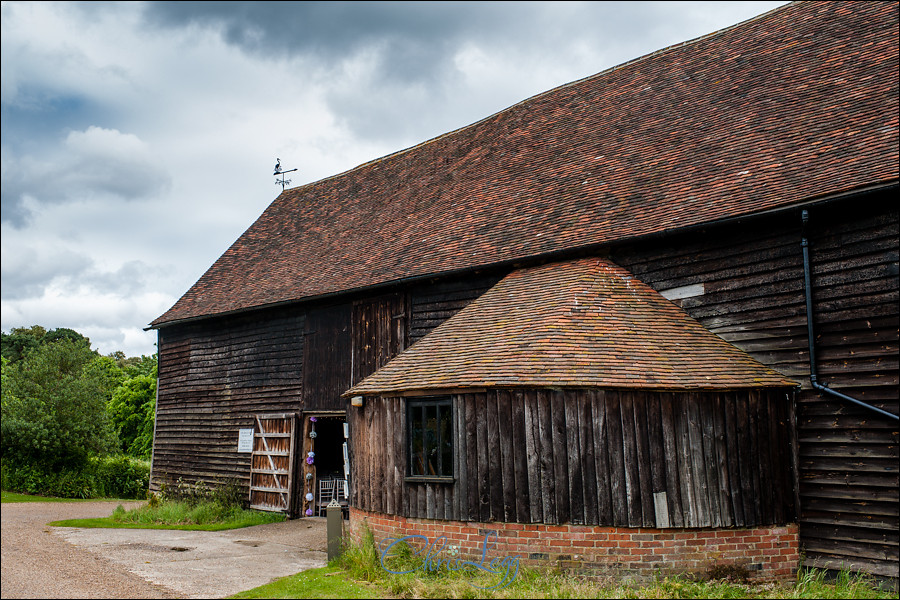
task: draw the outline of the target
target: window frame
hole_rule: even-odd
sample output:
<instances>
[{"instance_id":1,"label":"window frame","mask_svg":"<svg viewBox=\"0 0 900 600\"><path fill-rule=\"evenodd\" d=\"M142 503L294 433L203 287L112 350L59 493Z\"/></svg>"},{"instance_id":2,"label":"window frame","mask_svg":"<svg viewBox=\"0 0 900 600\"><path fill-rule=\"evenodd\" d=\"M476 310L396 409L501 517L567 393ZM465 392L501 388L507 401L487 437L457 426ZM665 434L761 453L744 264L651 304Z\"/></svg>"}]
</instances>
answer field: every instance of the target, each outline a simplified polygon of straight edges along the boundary
<instances>
[{"instance_id":1,"label":"window frame","mask_svg":"<svg viewBox=\"0 0 900 600\"><path fill-rule=\"evenodd\" d=\"M406 398L405 415L406 420L405 435L405 445L407 462L404 481L408 483L455 483L456 443L455 404L451 396L428 396L428 397ZM413 445L415 441L413 433L417 419L421 425L423 457L427 450L427 442L425 438L428 429L426 425L428 418L425 410L431 406L437 409L435 416L436 426L435 445L439 452L444 441L442 436L440 423L443 410L448 414L450 443L449 452L449 465L450 473L444 473L444 457L442 453L437 462L438 474L415 474L413 469L415 452Z\"/></svg>"}]
</instances>

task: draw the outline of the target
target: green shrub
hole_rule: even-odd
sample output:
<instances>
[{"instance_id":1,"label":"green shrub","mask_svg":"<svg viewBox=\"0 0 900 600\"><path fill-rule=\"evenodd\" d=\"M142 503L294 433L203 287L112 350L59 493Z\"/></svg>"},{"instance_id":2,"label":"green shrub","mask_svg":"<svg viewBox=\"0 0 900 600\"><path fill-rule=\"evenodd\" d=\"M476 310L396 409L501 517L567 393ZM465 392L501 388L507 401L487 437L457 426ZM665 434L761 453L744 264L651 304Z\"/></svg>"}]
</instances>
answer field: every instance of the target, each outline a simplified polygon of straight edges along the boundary
<instances>
[{"instance_id":1,"label":"green shrub","mask_svg":"<svg viewBox=\"0 0 900 600\"><path fill-rule=\"evenodd\" d=\"M148 462L125 456L93 457L81 468L66 468L58 470L51 470L44 466L34 465L16 465L3 461L3 489L35 495L81 499L107 497L138 499L146 498L149 485L150 466Z\"/></svg>"},{"instance_id":2,"label":"green shrub","mask_svg":"<svg viewBox=\"0 0 900 600\"><path fill-rule=\"evenodd\" d=\"M3 361L2 425L2 457L13 465L34 465L49 473L80 469L91 455L102 454L114 446L115 436L108 422L106 410L107 397L114 382L106 367L108 362L99 357L85 344L64 338L28 351L22 360L13 365Z\"/></svg>"},{"instance_id":3,"label":"green shrub","mask_svg":"<svg viewBox=\"0 0 900 600\"><path fill-rule=\"evenodd\" d=\"M16 466L9 465L5 467L6 475L5 487L10 490L34 495L82 499L94 497L95 493L94 479L90 473L83 470L65 469L58 471L49 471L45 468L33 465Z\"/></svg>"},{"instance_id":4,"label":"green shrub","mask_svg":"<svg viewBox=\"0 0 900 600\"><path fill-rule=\"evenodd\" d=\"M103 497L110 497L132 499L146 499L149 487L150 463L147 461L123 455L105 457L93 457L90 462L90 470L93 472L97 495Z\"/></svg>"}]
</instances>

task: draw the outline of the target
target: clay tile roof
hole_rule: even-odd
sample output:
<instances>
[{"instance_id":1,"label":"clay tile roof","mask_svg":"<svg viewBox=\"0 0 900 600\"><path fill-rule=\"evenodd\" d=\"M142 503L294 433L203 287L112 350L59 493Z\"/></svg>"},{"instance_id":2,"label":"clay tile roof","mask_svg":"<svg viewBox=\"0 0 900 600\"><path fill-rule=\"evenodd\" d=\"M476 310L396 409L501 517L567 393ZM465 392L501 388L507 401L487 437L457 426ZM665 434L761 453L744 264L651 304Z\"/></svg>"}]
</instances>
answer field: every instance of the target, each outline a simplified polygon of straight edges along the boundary
<instances>
[{"instance_id":1,"label":"clay tile roof","mask_svg":"<svg viewBox=\"0 0 900 600\"><path fill-rule=\"evenodd\" d=\"M680 390L689 389L731 389L753 387L796 387L796 383L770 369L707 330L670 301L620 267L602 258L589 258L514 271L486 293L352 389L344 395L383 394L416 390L498 387L588 387Z\"/></svg>"},{"instance_id":2,"label":"clay tile roof","mask_svg":"<svg viewBox=\"0 0 900 600\"><path fill-rule=\"evenodd\" d=\"M333 177L283 192L262 215L171 309L153 322L153 326L376 286L407 279L504 263L577 248L592 247L777 208L898 179L898 8L897 2L797 2L713 34L663 50L531 98L476 123Z\"/></svg>"}]
</instances>

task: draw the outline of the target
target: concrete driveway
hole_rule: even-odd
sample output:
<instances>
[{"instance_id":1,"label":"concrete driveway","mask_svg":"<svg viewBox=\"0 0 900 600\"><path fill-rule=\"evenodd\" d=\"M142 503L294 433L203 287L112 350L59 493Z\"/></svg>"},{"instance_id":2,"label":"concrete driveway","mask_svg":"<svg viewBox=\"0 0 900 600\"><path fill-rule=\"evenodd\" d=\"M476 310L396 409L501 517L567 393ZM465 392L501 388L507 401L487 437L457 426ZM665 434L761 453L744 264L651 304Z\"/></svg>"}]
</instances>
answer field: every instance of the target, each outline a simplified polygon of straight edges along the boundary
<instances>
[{"instance_id":1,"label":"concrete driveway","mask_svg":"<svg viewBox=\"0 0 900 600\"><path fill-rule=\"evenodd\" d=\"M123 529L93 529L46 527L46 521L33 520L31 535L26 523L18 529L20 535L46 536L47 532L78 552L87 552L110 568L110 577L102 577L106 582L115 580L116 571L124 571L151 584L147 589L160 589L159 597L210 598L228 596L310 568L323 567L326 563L326 535L324 518L307 518L286 522L220 532ZM57 571L52 546L42 549L40 556L26 556L28 544L8 537L18 516L36 512L37 506L25 504L3 504L3 597L71 597L64 591L80 589L71 572L66 573L67 582L54 584L47 578ZM103 506L105 514L99 515L91 503L65 504L40 503L43 518L54 516L61 519L108 515L112 510ZM13 577L28 576L37 587L28 588L29 582L12 582ZM17 565L32 564L24 573L15 574ZM113 591L105 597L133 597ZM22 548L17 556L12 548ZM43 589L57 591L46 594Z\"/></svg>"}]
</instances>

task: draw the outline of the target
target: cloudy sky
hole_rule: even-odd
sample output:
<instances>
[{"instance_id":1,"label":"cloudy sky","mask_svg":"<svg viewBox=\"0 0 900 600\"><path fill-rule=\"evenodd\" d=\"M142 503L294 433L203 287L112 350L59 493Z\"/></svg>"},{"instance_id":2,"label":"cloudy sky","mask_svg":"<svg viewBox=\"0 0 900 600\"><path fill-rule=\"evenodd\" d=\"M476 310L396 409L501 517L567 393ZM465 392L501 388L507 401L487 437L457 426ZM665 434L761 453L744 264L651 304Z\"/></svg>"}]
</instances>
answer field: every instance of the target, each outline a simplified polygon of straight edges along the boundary
<instances>
[{"instance_id":1,"label":"cloudy sky","mask_svg":"<svg viewBox=\"0 0 900 600\"><path fill-rule=\"evenodd\" d=\"M703 35L770 10L785 2L112 2L2 2L2 10L2 330L26 326L70 327L90 337L94 348L105 354L121 349L129 356L155 353L156 333L142 328L170 307L259 215L281 190L272 174L276 157L292 172L292 187L327 177L481 119L533 95L670 45Z\"/></svg>"}]
</instances>

